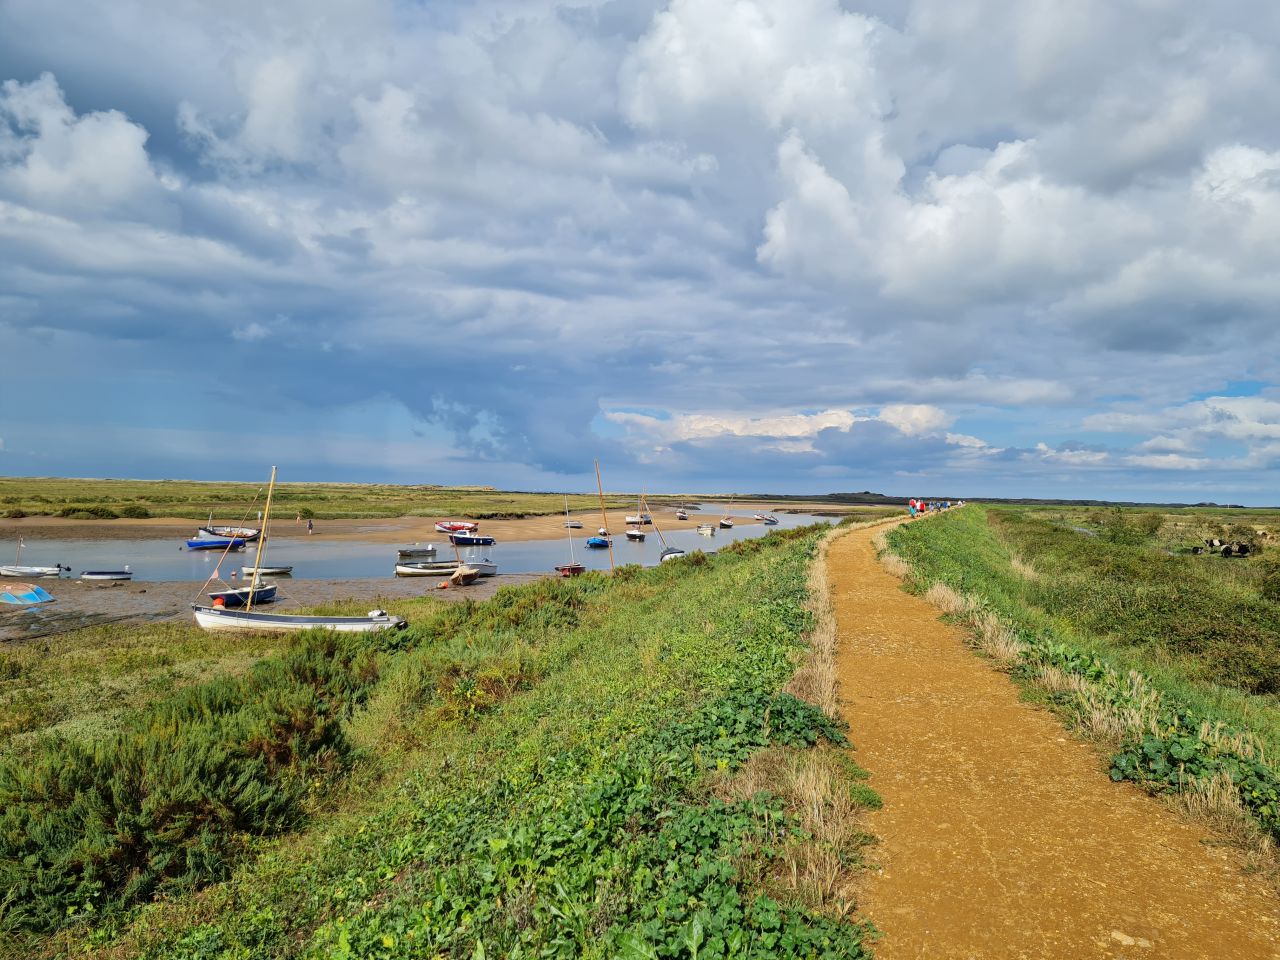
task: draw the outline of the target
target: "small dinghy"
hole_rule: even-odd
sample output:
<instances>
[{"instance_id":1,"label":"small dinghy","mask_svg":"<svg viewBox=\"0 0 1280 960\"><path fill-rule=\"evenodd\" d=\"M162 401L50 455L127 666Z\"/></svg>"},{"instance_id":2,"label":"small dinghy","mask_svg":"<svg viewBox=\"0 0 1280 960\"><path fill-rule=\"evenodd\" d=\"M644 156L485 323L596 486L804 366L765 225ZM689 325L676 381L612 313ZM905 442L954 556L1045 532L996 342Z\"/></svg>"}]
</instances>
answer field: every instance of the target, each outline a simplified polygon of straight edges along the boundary
<instances>
[{"instance_id":1,"label":"small dinghy","mask_svg":"<svg viewBox=\"0 0 1280 960\"><path fill-rule=\"evenodd\" d=\"M287 615L238 610L221 607L192 604L196 622L201 628L212 631L278 633L318 628L340 632L368 632L403 628L408 624L404 618L374 609L365 617L331 617L300 615Z\"/></svg>"},{"instance_id":2,"label":"small dinghy","mask_svg":"<svg viewBox=\"0 0 1280 960\"><path fill-rule=\"evenodd\" d=\"M479 524L474 522L458 521L450 521L446 520L436 522L435 529L440 532L448 534L453 533L461 533L474 532L478 529Z\"/></svg>"},{"instance_id":3,"label":"small dinghy","mask_svg":"<svg viewBox=\"0 0 1280 960\"><path fill-rule=\"evenodd\" d=\"M79 579L85 581L130 581L133 575L128 566L121 570L86 570L81 573Z\"/></svg>"},{"instance_id":4,"label":"small dinghy","mask_svg":"<svg viewBox=\"0 0 1280 960\"><path fill-rule=\"evenodd\" d=\"M625 536L628 541L638 542L642 542L645 540L646 536L645 532L637 528L630 528L625 531Z\"/></svg>"},{"instance_id":5,"label":"small dinghy","mask_svg":"<svg viewBox=\"0 0 1280 960\"><path fill-rule=\"evenodd\" d=\"M186 540L186 546L188 550L196 551L201 550L227 550L236 551L243 550L245 543L244 538L203 538Z\"/></svg>"},{"instance_id":6,"label":"small dinghy","mask_svg":"<svg viewBox=\"0 0 1280 960\"><path fill-rule=\"evenodd\" d=\"M559 576L566 577L572 577L581 575L585 570L585 566L579 562L570 562L570 563L555 565L554 569Z\"/></svg>"},{"instance_id":7,"label":"small dinghy","mask_svg":"<svg viewBox=\"0 0 1280 960\"><path fill-rule=\"evenodd\" d=\"M467 559L463 565L470 568L475 569L479 577L488 577L496 575L497 571L497 564L486 558L476 560Z\"/></svg>"},{"instance_id":8,"label":"small dinghy","mask_svg":"<svg viewBox=\"0 0 1280 960\"><path fill-rule=\"evenodd\" d=\"M20 606L30 606L52 602L56 599L40 586L27 583L0 583L0 604Z\"/></svg>"},{"instance_id":9,"label":"small dinghy","mask_svg":"<svg viewBox=\"0 0 1280 960\"><path fill-rule=\"evenodd\" d=\"M605 549L611 546L610 538L603 536L593 536L586 539L586 547L594 549Z\"/></svg>"},{"instance_id":10,"label":"small dinghy","mask_svg":"<svg viewBox=\"0 0 1280 960\"><path fill-rule=\"evenodd\" d=\"M677 520L686 521L689 519L688 513L684 509L680 509L675 512L675 517Z\"/></svg>"},{"instance_id":11,"label":"small dinghy","mask_svg":"<svg viewBox=\"0 0 1280 960\"><path fill-rule=\"evenodd\" d=\"M584 525L582 521L578 520L569 519L564 522L564 527L567 529L582 529Z\"/></svg>"},{"instance_id":12,"label":"small dinghy","mask_svg":"<svg viewBox=\"0 0 1280 960\"><path fill-rule=\"evenodd\" d=\"M396 577L447 576L452 575L462 564L458 561L407 561L396 564L394 569Z\"/></svg>"},{"instance_id":13,"label":"small dinghy","mask_svg":"<svg viewBox=\"0 0 1280 960\"><path fill-rule=\"evenodd\" d=\"M716 532L715 526L708 524L700 524L697 528L697 533L704 536L714 536Z\"/></svg>"},{"instance_id":14,"label":"small dinghy","mask_svg":"<svg viewBox=\"0 0 1280 960\"><path fill-rule=\"evenodd\" d=\"M398 559L403 560L423 559L436 556L437 550L435 544L428 544L424 545L414 544L413 546L403 547L399 548L397 552Z\"/></svg>"},{"instance_id":15,"label":"small dinghy","mask_svg":"<svg viewBox=\"0 0 1280 960\"><path fill-rule=\"evenodd\" d=\"M459 533L449 533L449 539L452 544L456 546L491 546L496 544L496 538L475 533Z\"/></svg>"},{"instance_id":16,"label":"small dinghy","mask_svg":"<svg viewBox=\"0 0 1280 960\"><path fill-rule=\"evenodd\" d=\"M277 588L275 584L260 584L256 586L237 588L214 592L208 594L216 607L219 601L228 608L234 608L257 605L270 602L275 599Z\"/></svg>"},{"instance_id":17,"label":"small dinghy","mask_svg":"<svg viewBox=\"0 0 1280 960\"><path fill-rule=\"evenodd\" d=\"M293 565L275 566L261 566L255 567L250 565L240 567L242 576L248 577L252 577L255 573L259 576L291 576L293 569Z\"/></svg>"},{"instance_id":18,"label":"small dinghy","mask_svg":"<svg viewBox=\"0 0 1280 960\"><path fill-rule=\"evenodd\" d=\"M687 555L685 551L675 547L668 547L662 550L659 558L660 562L663 562L680 559Z\"/></svg>"},{"instance_id":19,"label":"small dinghy","mask_svg":"<svg viewBox=\"0 0 1280 960\"><path fill-rule=\"evenodd\" d=\"M771 514L764 514L758 513L754 515L754 519L759 521L767 525L775 525L779 522L777 517Z\"/></svg>"},{"instance_id":20,"label":"small dinghy","mask_svg":"<svg viewBox=\"0 0 1280 960\"><path fill-rule=\"evenodd\" d=\"M467 565L460 566L448 579L450 584L454 586L467 586L472 584L481 576L480 572L477 568Z\"/></svg>"}]
</instances>

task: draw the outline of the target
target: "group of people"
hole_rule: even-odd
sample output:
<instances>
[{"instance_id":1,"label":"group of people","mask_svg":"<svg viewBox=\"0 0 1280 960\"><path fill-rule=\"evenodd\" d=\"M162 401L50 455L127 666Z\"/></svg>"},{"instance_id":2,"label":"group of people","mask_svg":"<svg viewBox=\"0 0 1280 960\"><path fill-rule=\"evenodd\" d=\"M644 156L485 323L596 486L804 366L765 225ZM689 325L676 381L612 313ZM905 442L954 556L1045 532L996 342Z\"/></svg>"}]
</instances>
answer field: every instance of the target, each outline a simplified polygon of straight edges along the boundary
<instances>
[{"instance_id":1,"label":"group of people","mask_svg":"<svg viewBox=\"0 0 1280 960\"><path fill-rule=\"evenodd\" d=\"M913 498L908 501L910 513L912 517L923 514L942 511L952 507L962 505L963 501L958 501L954 504L950 500L936 501L927 501Z\"/></svg>"}]
</instances>

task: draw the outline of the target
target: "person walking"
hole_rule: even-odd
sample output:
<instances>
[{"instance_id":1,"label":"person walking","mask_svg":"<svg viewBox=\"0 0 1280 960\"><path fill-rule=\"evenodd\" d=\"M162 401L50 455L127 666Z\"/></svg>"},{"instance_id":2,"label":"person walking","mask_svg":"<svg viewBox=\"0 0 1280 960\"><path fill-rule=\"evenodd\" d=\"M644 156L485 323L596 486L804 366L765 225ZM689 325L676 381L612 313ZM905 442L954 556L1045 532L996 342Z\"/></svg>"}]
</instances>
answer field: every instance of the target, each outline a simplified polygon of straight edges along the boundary
<instances>
[{"instance_id":1,"label":"person walking","mask_svg":"<svg viewBox=\"0 0 1280 960\"><path fill-rule=\"evenodd\" d=\"M313 520L310 518L308 518L307 523L307 531L310 536L313 532Z\"/></svg>"}]
</instances>

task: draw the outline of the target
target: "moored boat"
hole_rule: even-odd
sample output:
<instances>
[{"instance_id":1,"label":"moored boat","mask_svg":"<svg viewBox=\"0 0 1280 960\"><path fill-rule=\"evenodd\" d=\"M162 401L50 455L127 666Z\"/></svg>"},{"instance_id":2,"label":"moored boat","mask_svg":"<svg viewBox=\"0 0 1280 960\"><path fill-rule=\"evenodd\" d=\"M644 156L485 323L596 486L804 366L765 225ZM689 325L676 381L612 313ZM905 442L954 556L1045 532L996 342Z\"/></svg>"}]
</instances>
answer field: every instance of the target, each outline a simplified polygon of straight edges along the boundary
<instances>
[{"instance_id":1,"label":"moored boat","mask_svg":"<svg viewBox=\"0 0 1280 960\"><path fill-rule=\"evenodd\" d=\"M133 575L128 566L121 570L90 570L82 571L79 578L81 580L94 581L126 581L131 580Z\"/></svg>"},{"instance_id":2,"label":"moored boat","mask_svg":"<svg viewBox=\"0 0 1280 960\"><path fill-rule=\"evenodd\" d=\"M256 567L250 565L240 567L243 576L252 577L255 573L259 576L291 576L293 569L293 565L273 566L269 566L265 565Z\"/></svg>"},{"instance_id":3,"label":"moored boat","mask_svg":"<svg viewBox=\"0 0 1280 960\"><path fill-rule=\"evenodd\" d=\"M701 535L708 536L714 536L716 531L715 525L710 524L700 524L697 528L696 532Z\"/></svg>"},{"instance_id":4,"label":"moored boat","mask_svg":"<svg viewBox=\"0 0 1280 960\"><path fill-rule=\"evenodd\" d=\"M194 604L192 606L197 624L203 629L215 631L268 632L290 632L314 628L332 630L339 632L370 632L389 629L400 629L408 625L404 618L377 609L362 617L332 617L265 613Z\"/></svg>"},{"instance_id":5,"label":"moored boat","mask_svg":"<svg viewBox=\"0 0 1280 960\"><path fill-rule=\"evenodd\" d=\"M676 511L675 516L676 520L687 521L689 518L687 511L681 508Z\"/></svg>"},{"instance_id":6,"label":"moored boat","mask_svg":"<svg viewBox=\"0 0 1280 960\"><path fill-rule=\"evenodd\" d=\"M554 569L561 577L571 577L580 575L585 571L585 567L582 563L574 561L566 564L555 565Z\"/></svg>"},{"instance_id":7,"label":"moored boat","mask_svg":"<svg viewBox=\"0 0 1280 960\"><path fill-rule=\"evenodd\" d=\"M586 539L586 547L596 549L605 549L611 547L611 541L608 537L602 536L593 536Z\"/></svg>"},{"instance_id":8,"label":"moored boat","mask_svg":"<svg viewBox=\"0 0 1280 960\"><path fill-rule=\"evenodd\" d=\"M186 541L187 550L227 550L236 551L243 550L245 543L243 538L218 538L191 539Z\"/></svg>"},{"instance_id":9,"label":"moored boat","mask_svg":"<svg viewBox=\"0 0 1280 960\"><path fill-rule=\"evenodd\" d=\"M687 555L686 551L675 547L667 547L662 550L659 558L660 562L665 562L682 558Z\"/></svg>"},{"instance_id":10,"label":"moored boat","mask_svg":"<svg viewBox=\"0 0 1280 960\"><path fill-rule=\"evenodd\" d=\"M779 522L777 517L771 514L764 514L758 513L754 515L754 519L760 521L766 525L775 525Z\"/></svg>"},{"instance_id":11,"label":"moored boat","mask_svg":"<svg viewBox=\"0 0 1280 960\"><path fill-rule=\"evenodd\" d=\"M405 561L395 565L395 576L400 577L441 576L446 577L452 575L462 564L458 561Z\"/></svg>"},{"instance_id":12,"label":"moored boat","mask_svg":"<svg viewBox=\"0 0 1280 960\"><path fill-rule=\"evenodd\" d=\"M197 531L197 537L210 539L223 538L238 538L248 542L256 541L261 536L261 529L241 526L207 525L200 527Z\"/></svg>"},{"instance_id":13,"label":"moored boat","mask_svg":"<svg viewBox=\"0 0 1280 960\"><path fill-rule=\"evenodd\" d=\"M425 545L415 544L412 546L399 548L397 552L398 558L403 560L427 558L435 556L437 552L437 547L433 544L427 544Z\"/></svg>"},{"instance_id":14,"label":"moored boat","mask_svg":"<svg viewBox=\"0 0 1280 960\"><path fill-rule=\"evenodd\" d=\"M70 572L70 567L64 567L60 564L52 566L36 565L14 565L0 565L0 576L37 578L58 577L64 569Z\"/></svg>"},{"instance_id":15,"label":"moored boat","mask_svg":"<svg viewBox=\"0 0 1280 960\"><path fill-rule=\"evenodd\" d=\"M644 531L634 527L626 530L625 532L625 536L628 541L638 542L642 542L646 539L646 535Z\"/></svg>"},{"instance_id":16,"label":"moored boat","mask_svg":"<svg viewBox=\"0 0 1280 960\"><path fill-rule=\"evenodd\" d=\"M476 533L456 532L449 534L449 540L455 546L491 546L496 544L496 539L492 536L483 535Z\"/></svg>"},{"instance_id":17,"label":"moored boat","mask_svg":"<svg viewBox=\"0 0 1280 960\"><path fill-rule=\"evenodd\" d=\"M275 584L258 584L251 586L212 592L208 594L216 607L220 599L227 608L250 606L271 602L275 599L277 588Z\"/></svg>"},{"instance_id":18,"label":"moored boat","mask_svg":"<svg viewBox=\"0 0 1280 960\"><path fill-rule=\"evenodd\" d=\"M496 575L497 571L497 563L485 558L477 560L468 559L463 562L464 566L474 569L480 577L488 577Z\"/></svg>"},{"instance_id":19,"label":"moored boat","mask_svg":"<svg viewBox=\"0 0 1280 960\"><path fill-rule=\"evenodd\" d=\"M458 533L473 532L478 530L479 524L475 522L457 521L452 521L444 520L435 522L435 529L440 532L448 534L451 533Z\"/></svg>"},{"instance_id":20,"label":"moored boat","mask_svg":"<svg viewBox=\"0 0 1280 960\"><path fill-rule=\"evenodd\" d=\"M721 529L732 529L734 525L733 518L725 517L720 520L718 524Z\"/></svg>"},{"instance_id":21,"label":"moored boat","mask_svg":"<svg viewBox=\"0 0 1280 960\"><path fill-rule=\"evenodd\" d=\"M584 525L582 521L573 519L566 519L563 526L567 529L582 529Z\"/></svg>"}]
</instances>

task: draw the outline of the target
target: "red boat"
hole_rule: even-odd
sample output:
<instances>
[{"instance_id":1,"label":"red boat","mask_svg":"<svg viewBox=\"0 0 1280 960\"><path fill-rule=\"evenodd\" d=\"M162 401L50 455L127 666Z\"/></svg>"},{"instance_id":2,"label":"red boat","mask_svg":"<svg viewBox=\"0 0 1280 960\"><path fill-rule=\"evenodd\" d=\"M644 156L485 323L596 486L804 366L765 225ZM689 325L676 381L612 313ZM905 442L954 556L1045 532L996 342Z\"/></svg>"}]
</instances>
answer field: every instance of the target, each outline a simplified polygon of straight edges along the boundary
<instances>
[{"instance_id":1,"label":"red boat","mask_svg":"<svg viewBox=\"0 0 1280 960\"><path fill-rule=\"evenodd\" d=\"M556 565L554 568L559 575L563 577L571 577L581 575L585 570L584 564L572 562L567 564Z\"/></svg>"},{"instance_id":2,"label":"red boat","mask_svg":"<svg viewBox=\"0 0 1280 960\"><path fill-rule=\"evenodd\" d=\"M444 533L464 533L475 532L480 524L473 522L442 520L435 523L435 530Z\"/></svg>"}]
</instances>

